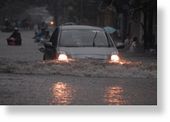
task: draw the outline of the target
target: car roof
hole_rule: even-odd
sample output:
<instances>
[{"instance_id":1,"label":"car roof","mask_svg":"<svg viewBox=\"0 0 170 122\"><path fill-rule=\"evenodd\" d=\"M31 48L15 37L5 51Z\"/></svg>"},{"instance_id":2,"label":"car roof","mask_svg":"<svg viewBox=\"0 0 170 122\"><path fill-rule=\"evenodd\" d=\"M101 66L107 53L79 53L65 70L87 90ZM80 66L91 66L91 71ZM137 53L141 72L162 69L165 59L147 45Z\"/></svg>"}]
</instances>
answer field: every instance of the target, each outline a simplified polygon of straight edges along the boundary
<instances>
[{"instance_id":1,"label":"car roof","mask_svg":"<svg viewBox=\"0 0 170 122\"><path fill-rule=\"evenodd\" d=\"M78 30L76 29L83 30L96 30L103 31L103 29L99 27L92 26L82 25L63 25L59 27L63 30Z\"/></svg>"}]
</instances>

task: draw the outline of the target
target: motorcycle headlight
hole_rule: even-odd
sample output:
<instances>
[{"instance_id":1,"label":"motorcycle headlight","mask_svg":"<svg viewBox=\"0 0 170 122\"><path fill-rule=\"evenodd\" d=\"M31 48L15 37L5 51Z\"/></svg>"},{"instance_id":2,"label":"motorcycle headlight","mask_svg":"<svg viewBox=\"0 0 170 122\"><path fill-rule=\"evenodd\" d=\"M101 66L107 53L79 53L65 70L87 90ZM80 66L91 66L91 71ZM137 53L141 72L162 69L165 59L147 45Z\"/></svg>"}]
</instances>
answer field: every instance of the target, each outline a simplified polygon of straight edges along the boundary
<instances>
[{"instance_id":1,"label":"motorcycle headlight","mask_svg":"<svg viewBox=\"0 0 170 122\"><path fill-rule=\"evenodd\" d=\"M111 55L111 60L110 58L111 62L116 62L114 63L119 62L120 59L118 55L114 54Z\"/></svg>"},{"instance_id":2,"label":"motorcycle headlight","mask_svg":"<svg viewBox=\"0 0 170 122\"><path fill-rule=\"evenodd\" d=\"M54 22L52 21L51 20L50 25L54 25Z\"/></svg>"}]
</instances>

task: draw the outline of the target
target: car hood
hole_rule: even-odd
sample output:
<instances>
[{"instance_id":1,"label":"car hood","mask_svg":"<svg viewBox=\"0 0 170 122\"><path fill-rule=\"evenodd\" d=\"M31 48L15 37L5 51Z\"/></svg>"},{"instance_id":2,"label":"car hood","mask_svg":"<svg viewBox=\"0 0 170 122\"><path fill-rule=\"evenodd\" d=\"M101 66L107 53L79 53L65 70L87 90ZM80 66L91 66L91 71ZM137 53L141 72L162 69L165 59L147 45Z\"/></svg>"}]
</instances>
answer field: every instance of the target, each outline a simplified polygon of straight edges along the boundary
<instances>
[{"instance_id":1,"label":"car hood","mask_svg":"<svg viewBox=\"0 0 170 122\"><path fill-rule=\"evenodd\" d=\"M108 48L107 46L107 48L103 47L60 47L59 46L58 51L62 51L66 53L67 55L72 57L73 58L83 58L98 59L108 59L108 56L112 54L118 54L118 52L116 48L112 47Z\"/></svg>"}]
</instances>

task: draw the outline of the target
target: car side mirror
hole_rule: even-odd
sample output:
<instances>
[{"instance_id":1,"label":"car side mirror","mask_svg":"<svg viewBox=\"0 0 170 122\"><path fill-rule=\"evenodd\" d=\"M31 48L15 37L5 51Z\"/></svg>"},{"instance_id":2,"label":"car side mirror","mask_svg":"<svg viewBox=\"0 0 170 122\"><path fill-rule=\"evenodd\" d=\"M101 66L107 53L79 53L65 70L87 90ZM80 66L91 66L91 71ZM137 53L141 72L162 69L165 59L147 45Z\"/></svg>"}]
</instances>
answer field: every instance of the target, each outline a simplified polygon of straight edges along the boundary
<instances>
[{"instance_id":1,"label":"car side mirror","mask_svg":"<svg viewBox=\"0 0 170 122\"><path fill-rule=\"evenodd\" d=\"M45 42L44 45L45 48L53 48L52 43L50 42Z\"/></svg>"}]
</instances>

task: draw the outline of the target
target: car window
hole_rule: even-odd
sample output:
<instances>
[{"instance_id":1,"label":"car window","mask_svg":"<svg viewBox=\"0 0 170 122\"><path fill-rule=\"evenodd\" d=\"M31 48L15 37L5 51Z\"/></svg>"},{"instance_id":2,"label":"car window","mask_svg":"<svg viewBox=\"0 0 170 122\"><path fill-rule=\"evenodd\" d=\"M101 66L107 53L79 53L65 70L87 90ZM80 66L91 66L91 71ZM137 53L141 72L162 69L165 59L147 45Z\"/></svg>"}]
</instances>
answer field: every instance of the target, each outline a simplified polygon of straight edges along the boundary
<instances>
[{"instance_id":1,"label":"car window","mask_svg":"<svg viewBox=\"0 0 170 122\"><path fill-rule=\"evenodd\" d=\"M61 36L59 44L60 46L69 47L94 47L92 46L99 47L108 47L109 45L107 38L104 31L92 30L63 30L61 34Z\"/></svg>"}]
</instances>

